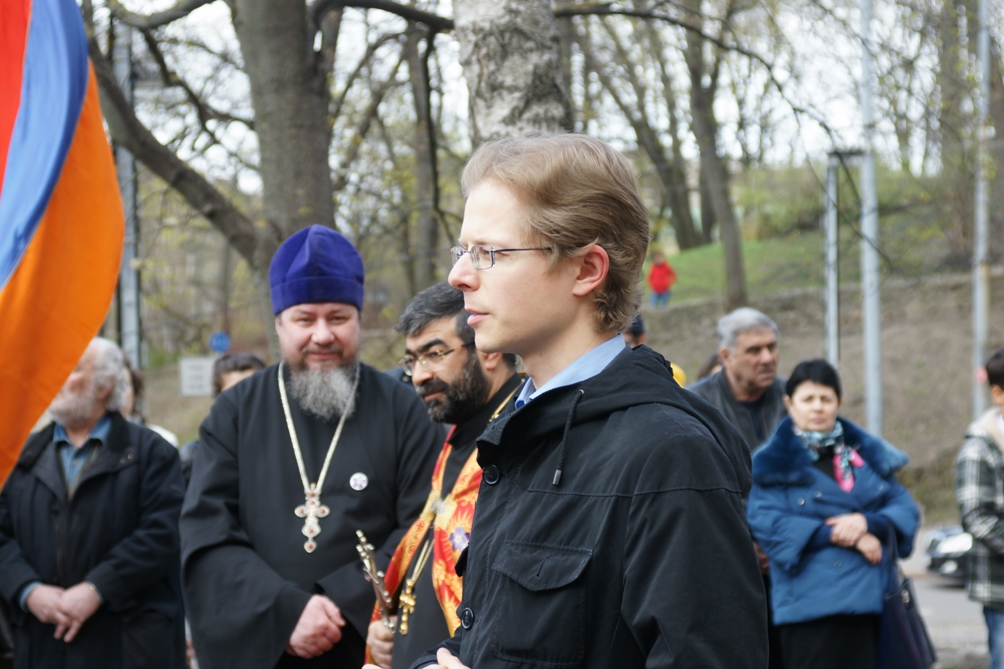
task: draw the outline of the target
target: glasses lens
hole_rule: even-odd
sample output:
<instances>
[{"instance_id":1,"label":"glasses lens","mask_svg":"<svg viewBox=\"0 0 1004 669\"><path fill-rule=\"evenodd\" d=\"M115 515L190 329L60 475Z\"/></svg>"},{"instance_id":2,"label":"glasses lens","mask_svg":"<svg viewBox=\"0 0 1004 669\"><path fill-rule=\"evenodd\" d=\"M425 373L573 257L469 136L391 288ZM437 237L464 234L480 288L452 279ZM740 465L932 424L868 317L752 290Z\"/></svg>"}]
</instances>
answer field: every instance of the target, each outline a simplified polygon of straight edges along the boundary
<instances>
[{"instance_id":1,"label":"glasses lens","mask_svg":"<svg viewBox=\"0 0 1004 669\"><path fill-rule=\"evenodd\" d=\"M450 252L451 259L453 264L456 264L458 262L465 252L465 250L461 245L451 247Z\"/></svg>"},{"instance_id":2,"label":"glasses lens","mask_svg":"<svg viewBox=\"0 0 1004 669\"><path fill-rule=\"evenodd\" d=\"M470 247L470 251L475 269L488 269L492 264L490 248L482 245L475 245Z\"/></svg>"},{"instance_id":3,"label":"glasses lens","mask_svg":"<svg viewBox=\"0 0 1004 669\"><path fill-rule=\"evenodd\" d=\"M403 358L398 361L400 366L404 372L406 376L411 377L414 363L415 362L413 358L407 357L408 358Z\"/></svg>"}]
</instances>

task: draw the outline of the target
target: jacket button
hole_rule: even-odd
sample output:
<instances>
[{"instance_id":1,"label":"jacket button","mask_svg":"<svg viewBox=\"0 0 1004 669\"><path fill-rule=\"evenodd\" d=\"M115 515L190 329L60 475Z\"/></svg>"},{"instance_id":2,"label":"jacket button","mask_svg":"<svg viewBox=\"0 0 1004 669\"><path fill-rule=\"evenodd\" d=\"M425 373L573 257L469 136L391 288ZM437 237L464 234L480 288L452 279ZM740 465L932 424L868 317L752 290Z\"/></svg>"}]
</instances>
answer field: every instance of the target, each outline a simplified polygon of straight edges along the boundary
<instances>
[{"instance_id":1,"label":"jacket button","mask_svg":"<svg viewBox=\"0 0 1004 669\"><path fill-rule=\"evenodd\" d=\"M838 561L834 562L834 568L837 569L841 569L842 567L842 563L841 561Z\"/></svg>"},{"instance_id":2,"label":"jacket button","mask_svg":"<svg viewBox=\"0 0 1004 669\"><path fill-rule=\"evenodd\" d=\"M804 498L799 498L797 501L798 505L803 506L804 506L805 502Z\"/></svg>"},{"instance_id":3,"label":"jacket button","mask_svg":"<svg viewBox=\"0 0 1004 669\"><path fill-rule=\"evenodd\" d=\"M486 483L490 485L496 485L500 479L500 470L494 465L490 465L483 469L483 477Z\"/></svg>"},{"instance_id":4,"label":"jacket button","mask_svg":"<svg viewBox=\"0 0 1004 669\"><path fill-rule=\"evenodd\" d=\"M467 607L462 611L461 622L462 625L465 630L469 630L472 626L475 619L474 613L471 608Z\"/></svg>"},{"instance_id":5,"label":"jacket button","mask_svg":"<svg viewBox=\"0 0 1004 669\"><path fill-rule=\"evenodd\" d=\"M822 492L820 491L815 491L813 496L818 499L822 497Z\"/></svg>"}]
</instances>

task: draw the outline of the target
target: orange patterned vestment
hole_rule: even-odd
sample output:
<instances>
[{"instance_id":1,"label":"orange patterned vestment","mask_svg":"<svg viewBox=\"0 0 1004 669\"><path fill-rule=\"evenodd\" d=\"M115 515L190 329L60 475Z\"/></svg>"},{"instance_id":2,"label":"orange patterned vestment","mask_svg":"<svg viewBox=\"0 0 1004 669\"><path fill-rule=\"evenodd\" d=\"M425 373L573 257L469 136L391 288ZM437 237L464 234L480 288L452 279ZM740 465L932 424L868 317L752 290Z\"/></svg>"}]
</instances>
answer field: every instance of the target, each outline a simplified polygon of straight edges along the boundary
<instances>
[{"instance_id":1,"label":"orange patterned vestment","mask_svg":"<svg viewBox=\"0 0 1004 669\"><path fill-rule=\"evenodd\" d=\"M450 493L443 498L442 487L446 463L453 448L450 441L455 431L455 426L447 436L443 449L434 468L431 491L422 513L409 529L395 551L385 575L385 590L395 595L409 574L414 559L428 535L429 526L433 525L432 546L432 579L437 598L452 636L460 622L456 614L462 595L462 581L455 571L456 561L469 542L475 506L483 471L477 464L477 449L473 451L460 473ZM374 608L372 621L380 620L379 606Z\"/></svg>"}]
</instances>

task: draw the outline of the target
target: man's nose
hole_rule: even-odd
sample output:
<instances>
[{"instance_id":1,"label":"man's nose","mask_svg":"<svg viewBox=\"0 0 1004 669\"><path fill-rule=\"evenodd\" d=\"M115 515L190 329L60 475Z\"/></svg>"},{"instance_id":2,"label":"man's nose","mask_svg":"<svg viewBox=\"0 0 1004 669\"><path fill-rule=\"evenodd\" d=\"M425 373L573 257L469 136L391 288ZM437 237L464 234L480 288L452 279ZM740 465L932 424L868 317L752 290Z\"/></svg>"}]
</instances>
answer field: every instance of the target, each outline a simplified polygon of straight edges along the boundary
<instances>
[{"instance_id":1,"label":"man's nose","mask_svg":"<svg viewBox=\"0 0 1004 669\"><path fill-rule=\"evenodd\" d=\"M426 381L432 378L434 374L420 363L417 360L412 367L412 383L416 388Z\"/></svg>"},{"instance_id":2,"label":"man's nose","mask_svg":"<svg viewBox=\"0 0 1004 669\"><path fill-rule=\"evenodd\" d=\"M455 288L462 290L472 290L476 289L478 280L478 270L475 270L469 253L465 253L453 266L449 274L448 279L449 284Z\"/></svg>"},{"instance_id":3,"label":"man's nose","mask_svg":"<svg viewBox=\"0 0 1004 669\"><path fill-rule=\"evenodd\" d=\"M312 327L311 338L314 343L324 345L329 344L335 340L334 334L326 322L320 321Z\"/></svg>"}]
</instances>

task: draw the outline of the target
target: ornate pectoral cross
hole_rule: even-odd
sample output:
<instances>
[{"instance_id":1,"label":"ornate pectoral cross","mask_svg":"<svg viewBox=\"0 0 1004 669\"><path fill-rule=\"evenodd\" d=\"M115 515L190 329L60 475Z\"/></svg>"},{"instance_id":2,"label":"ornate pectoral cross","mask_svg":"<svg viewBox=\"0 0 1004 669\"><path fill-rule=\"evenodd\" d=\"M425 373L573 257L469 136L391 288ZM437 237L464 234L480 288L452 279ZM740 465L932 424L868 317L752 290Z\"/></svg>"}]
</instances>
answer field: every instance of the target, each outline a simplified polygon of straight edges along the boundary
<instances>
[{"instance_id":1,"label":"ornate pectoral cross","mask_svg":"<svg viewBox=\"0 0 1004 669\"><path fill-rule=\"evenodd\" d=\"M408 634L409 624L409 616L415 612L416 600L413 593L416 582L414 578L406 580L405 586L399 597L399 630L401 635L404 636Z\"/></svg>"},{"instance_id":2,"label":"ornate pectoral cross","mask_svg":"<svg viewBox=\"0 0 1004 669\"><path fill-rule=\"evenodd\" d=\"M314 539L321 531L319 519L329 516L330 508L321 503L319 498L320 492L312 482L306 495L304 504L297 507L294 512L297 517L306 519L301 533L308 538L304 545L304 550L308 553L312 553L318 547Z\"/></svg>"}]
</instances>

